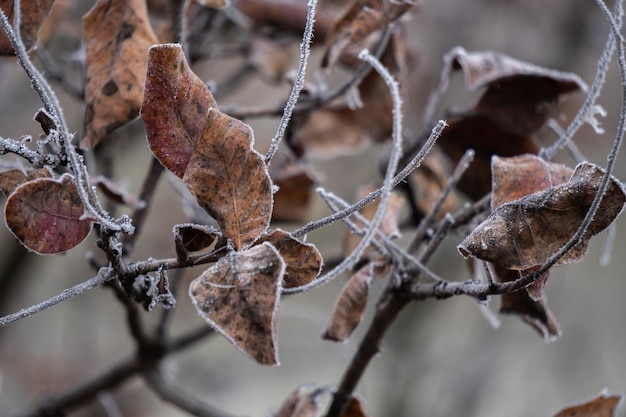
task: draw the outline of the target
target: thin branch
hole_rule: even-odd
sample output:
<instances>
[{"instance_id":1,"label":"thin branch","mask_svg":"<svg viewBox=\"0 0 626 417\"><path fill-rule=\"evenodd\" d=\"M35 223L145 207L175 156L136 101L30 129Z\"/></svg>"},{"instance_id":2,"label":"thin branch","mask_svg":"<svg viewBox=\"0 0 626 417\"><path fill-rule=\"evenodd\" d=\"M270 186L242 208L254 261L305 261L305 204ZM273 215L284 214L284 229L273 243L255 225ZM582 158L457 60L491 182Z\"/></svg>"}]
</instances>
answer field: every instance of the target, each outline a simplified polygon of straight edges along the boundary
<instances>
[{"instance_id":1,"label":"thin branch","mask_svg":"<svg viewBox=\"0 0 626 417\"><path fill-rule=\"evenodd\" d=\"M475 153L473 149L468 149L460 160L452 174L448 180L447 184L428 214L424 217L416 229L410 242L407 249L407 253L414 253L422 242L431 223L439 213L445 202L448 196L456 187L461 178L473 160Z\"/></svg>"},{"instance_id":2,"label":"thin branch","mask_svg":"<svg viewBox=\"0 0 626 417\"><path fill-rule=\"evenodd\" d=\"M313 37L313 33L314 19L317 6L317 0L308 0L307 9L307 14L306 23L303 35L303 39L300 45L300 56L298 68L295 81L288 100L284 108L283 116L281 118L277 132L272 140L268 151L265 156L265 161L268 166L277 151L285 132L293 111L297 102L300 93L304 85L306 69L310 52L311 44Z\"/></svg>"},{"instance_id":3,"label":"thin branch","mask_svg":"<svg viewBox=\"0 0 626 417\"><path fill-rule=\"evenodd\" d=\"M4 30L18 58L18 62L22 67L30 80L33 88L38 95L49 115L57 128L58 135L73 172L80 198L86 209L95 219L109 229L126 233L132 233L133 227L127 216L123 216L119 219L112 219L101 207L96 192L89 186L88 175L82 159L77 153L72 143L72 135L69 131L59 102L55 94L43 76L35 67L29 57L21 38L20 30L14 31L4 12L0 9L0 25ZM21 1L16 0L14 7L14 20L15 24L19 29Z\"/></svg>"},{"instance_id":4,"label":"thin branch","mask_svg":"<svg viewBox=\"0 0 626 417\"><path fill-rule=\"evenodd\" d=\"M375 235L383 219L394 184L394 178L402 153L402 101L400 96L399 85L386 68L373 56L366 50L362 50L358 57L367 62L375 69L385 82L390 92L393 102L393 117L392 148L389 162L381 191L381 195L379 205L366 233L351 254L344 259L340 264L321 277L303 286L292 288L285 288L282 293L297 293L307 291L318 287L334 279L353 267L357 263Z\"/></svg>"},{"instance_id":5,"label":"thin branch","mask_svg":"<svg viewBox=\"0 0 626 417\"><path fill-rule=\"evenodd\" d=\"M95 288L115 277L114 272L112 268L101 268L96 276L86 281L64 290L63 292L51 298L32 306L9 315L0 318L0 327L3 327L11 323L21 319L38 313L68 299L72 298L87 291Z\"/></svg>"},{"instance_id":6,"label":"thin branch","mask_svg":"<svg viewBox=\"0 0 626 417\"><path fill-rule=\"evenodd\" d=\"M571 140L573 136L584 123L590 118L594 117L593 114L594 107L605 81L608 70L615 48L616 36L619 40L621 36L619 32L621 25L622 14L621 9L621 0L615 2L617 22L609 21L612 26L610 31L602 54L598 61L595 79L583 104L563 135L551 146L540 151L540 156L548 161L553 158L557 150L561 149ZM603 12L606 7L603 2L596 0ZM605 13L611 14L607 9Z\"/></svg>"},{"instance_id":7,"label":"thin branch","mask_svg":"<svg viewBox=\"0 0 626 417\"><path fill-rule=\"evenodd\" d=\"M167 381L162 371L158 370L150 370L143 373L144 379L152 390L163 400L194 416L203 417L233 417L233 415L225 412L209 404L202 402L179 389L173 384Z\"/></svg>"},{"instance_id":8,"label":"thin branch","mask_svg":"<svg viewBox=\"0 0 626 417\"><path fill-rule=\"evenodd\" d=\"M342 219L359 210L382 195L382 187L369 194L358 202L345 209L314 222L311 222L299 229L293 232L292 235L297 238L304 236L313 231L331 224ZM420 166L425 157L430 151L441 134L443 130L447 125L444 120L440 120L432 130L430 136L419 151L405 168L393 178L393 188L401 182L413 171Z\"/></svg>"}]
</instances>

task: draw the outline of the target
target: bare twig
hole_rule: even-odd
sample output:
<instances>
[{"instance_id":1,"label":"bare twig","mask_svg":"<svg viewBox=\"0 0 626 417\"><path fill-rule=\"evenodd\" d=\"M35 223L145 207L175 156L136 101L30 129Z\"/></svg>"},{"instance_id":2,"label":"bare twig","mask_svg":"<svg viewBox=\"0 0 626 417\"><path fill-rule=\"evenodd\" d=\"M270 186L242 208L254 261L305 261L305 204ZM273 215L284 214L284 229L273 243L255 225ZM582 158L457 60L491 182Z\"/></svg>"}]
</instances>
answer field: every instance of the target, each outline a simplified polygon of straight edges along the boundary
<instances>
[{"instance_id":1,"label":"bare twig","mask_svg":"<svg viewBox=\"0 0 626 417\"><path fill-rule=\"evenodd\" d=\"M101 268L96 276L86 281L64 290L63 292L51 298L15 313L0 318L0 327L4 326L20 319L36 314L57 304L71 298L81 294L87 291L95 288L111 279L115 276L113 269L109 268Z\"/></svg>"},{"instance_id":2,"label":"bare twig","mask_svg":"<svg viewBox=\"0 0 626 417\"><path fill-rule=\"evenodd\" d=\"M313 33L314 19L317 6L317 0L308 0L307 9L307 16L306 23L303 35L303 39L300 45L300 56L298 68L295 81L288 100L284 108L283 116L281 118L277 132L271 142L270 147L265 156L265 161L268 165L275 154L283 137L301 91L304 85L306 69L310 52L311 43L313 38Z\"/></svg>"},{"instance_id":3,"label":"bare twig","mask_svg":"<svg viewBox=\"0 0 626 417\"><path fill-rule=\"evenodd\" d=\"M292 233L293 236L299 238L313 231L331 224L346 217L362 208L382 195L382 188L379 188L348 208L306 225ZM419 167L425 157L430 151L441 134L446 125L445 121L440 120L433 129L428 139L419 151L405 168L393 178L393 188L401 182L414 170Z\"/></svg>"},{"instance_id":4,"label":"bare twig","mask_svg":"<svg viewBox=\"0 0 626 417\"><path fill-rule=\"evenodd\" d=\"M360 259L364 250L368 247L383 219L394 184L394 178L402 153L402 101L400 97L399 86L387 69L373 56L366 49L359 54L359 58L369 63L379 74L385 82L391 94L393 102L393 117L392 148L389 162L381 191L380 203L367 231L351 254L346 257L342 262L330 271L319 278L303 286L284 289L283 293L297 293L307 291L322 285L334 279L353 267Z\"/></svg>"}]
</instances>

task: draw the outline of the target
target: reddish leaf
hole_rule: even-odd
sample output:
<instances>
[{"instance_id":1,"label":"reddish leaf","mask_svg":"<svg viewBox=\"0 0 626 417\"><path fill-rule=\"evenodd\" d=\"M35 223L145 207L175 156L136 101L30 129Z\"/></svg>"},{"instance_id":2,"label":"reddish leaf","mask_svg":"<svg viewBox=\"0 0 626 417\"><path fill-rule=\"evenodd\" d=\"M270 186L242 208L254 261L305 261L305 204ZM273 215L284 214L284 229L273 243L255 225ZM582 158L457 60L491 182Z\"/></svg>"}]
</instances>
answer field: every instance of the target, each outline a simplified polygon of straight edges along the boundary
<instances>
[{"instance_id":1,"label":"reddish leaf","mask_svg":"<svg viewBox=\"0 0 626 417\"><path fill-rule=\"evenodd\" d=\"M278 191L274 195L274 204L272 216L272 221L297 222L305 222L308 218L311 199L312 187L314 184L313 176L307 166L299 163L285 153L279 151L275 156L269 168L269 174L274 184L278 187Z\"/></svg>"},{"instance_id":2,"label":"reddish leaf","mask_svg":"<svg viewBox=\"0 0 626 417\"><path fill-rule=\"evenodd\" d=\"M266 231L270 221L272 209L272 184L263 157L252 148L254 138L250 126L215 109L210 109L201 139L197 145L184 176L184 181L188 188L195 196L199 203L219 224L224 237L232 240L237 250L247 247Z\"/></svg>"},{"instance_id":3,"label":"reddish leaf","mask_svg":"<svg viewBox=\"0 0 626 417\"><path fill-rule=\"evenodd\" d=\"M335 304L332 317L326 329L322 335L323 339L341 342L347 340L362 318L366 305L369 291L369 287L376 273L376 269L384 265L377 263L368 263L351 276L351 277L342 290Z\"/></svg>"},{"instance_id":4,"label":"reddish leaf","mask_svg":"<svg viewBox=\"0 0 626 417\"><path fill-rule=\"evenodd\" d=\"M337 20L327 36L326 42L327 46L323 62L323 67L332 67L342 53L348 46L356 44L364 40L370 35L375 32L381 30L391 23L398 19L413 6L416 2L403 0L391 2L382 0L354 0L345 12L341 18Z\"/></svg>"},{"instance_id":5,"label":"reddish leaf","mask_svg":"<svg viewBox=\"0 0 626 417\"><path fill-rule=\"evenodd\" d=\"M158 42L150 25L145 0L99 0L83 18L86 50L86 86L85 93L86 107L84 121L86 134L81 143L82 147L90 148L106 137L110 132L138 116L143 97L146 72L147 52L150 46Z\"/></svg>"},{"instance_id":6,"label":"reddish leaf","mask_svg":"<svg viewBox=\"0 0 626 417\"><path fill-rule=\"evenodd\" d=\"M321 255L314 244L303 243L292 237L290 233L277 229L259 238L259 242L270 242L278 251L286 264L286 269L283 278L283 286L286 288L298 287L308 283L318 276L321 270L323 261Z\"/></svg>"},{"instance_id":7,"label":"reddish leaf","mask_svg":"<svg viewBox=\"0 0 626 417\"><path fill-rule=\"evenodd\" d=\"M278 252L270 243L266 242L242 252L232 252L210 267L190 284L189 295L200 316L204 318L210 326L226 337L236 348L261 364L268 365L278 365L277 334L277 319L281 284L285 268L285 264Z\"/></svg>"},{"instance_id":8,"label":"reddish leaf","mask_svg":"<svg viewBox=\"0 0 626 417\"><path fill-rule=\"evenodd\" d=\"M63 252L68 250L79 244L90 232L92 220L84 217L84 207L81 201L75 184L71 176L66 174L57 180L46 178L39 178L25 183L16 188L6 201L5 216L7 225L16 238L28 249L39 254L47 254Z\"/></svg>"},{"instance_id":9,"label":"reddish leaf","mask_svg":"<svg viewBox=\"0 0 626 417\"><path fill-rule=\"evenodd\" d=\"M561 248L575 233L587 212L596 193L603 174L602 168L587 162L578 165L574 173L568 182L524 197L499 207L464 240L458 247L461 254L466 257L471 255L513 269L526 269L542 263ZM567 264L579 261L585 254L589 239L609 226L621 211L626 200L626 196L619 181L612 178L596 215L579 243L575 246L560 260L558 264Z\"/></svg>"},{"instance_id":10,"label":"reddish leaf","mask_svg":"<svg viewBox=\"0 0 626 417\"><path fill-rule=\"evenodd\" d=\"M36 44L39 30L43 22L47 17L55 0L22 0L21 3L20 33L26 49L29 50ZM0 55L5 56L13 56L14 52L8 38L3 30L0 30ZM11 23L13 22L14 8L14 0L0 0L0 7L8 18Z\"/></svg>"},{"instance_id":11,"label":"reddish leaf","mask_svg":"<svg viewBox=\"0 0 626 417\"><path fill-rule=\"evenodd\" d=\"M141 109L141 114L144 124L150 149L158 160L168 169L182 179L196 144L203 135L209 109L218 107L205 83L192 72L187 63L180 45L174 44L154 45L149 51L144 100Z\"/></svg>"},{"instance_id":12,"label":"reddish leaf","mask_svg":"<svg viewBox=\"0 0 626 417\"><path fill-rule=\"evenodd\" d=\"M26 174L21 170L12 170L0 172L0 190L5 196L9 196L18 186L26 182L39 178L50 178L51 176L50 171L46 168L42 168L37 170L31 171Z\"/></svg>"},{"instance_id":13,"label":"reddish leaf","mask_svg":"<svg viewBox=\"0 0 626 417\"><path fill-rule=\"evenodd\" d=\"M566 407L553 416L556 417L611 417L615 416L616 409L620 404L622 399L622 395L613 395L602 392L595 398L589 401L577 405Z\"/></svg>"}]
</instances>

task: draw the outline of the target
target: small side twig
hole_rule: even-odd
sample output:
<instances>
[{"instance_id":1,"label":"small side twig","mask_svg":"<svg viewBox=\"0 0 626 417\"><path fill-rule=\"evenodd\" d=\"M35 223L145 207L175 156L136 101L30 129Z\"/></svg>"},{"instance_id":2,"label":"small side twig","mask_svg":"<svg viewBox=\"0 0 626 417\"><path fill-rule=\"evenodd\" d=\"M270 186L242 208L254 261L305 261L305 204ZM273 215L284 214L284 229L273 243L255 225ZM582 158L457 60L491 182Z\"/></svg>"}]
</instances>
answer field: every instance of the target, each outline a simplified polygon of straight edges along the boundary
<instances>
[{"instance_id":1,"label":"small side twig","mask_svg":"<svg viewBox=\"0 0 626 417\"><path fill-rule=\"evenodd\" d=\"M51 298L15 313L0 318L0 327L2 327L13 322L38 313L68 299L72 298L87 291L95 288L115 277L113 269L105 267L106 268L101 268L96 276L86 281L64 290L63 292Z\"/></svg>"}]
</instances>

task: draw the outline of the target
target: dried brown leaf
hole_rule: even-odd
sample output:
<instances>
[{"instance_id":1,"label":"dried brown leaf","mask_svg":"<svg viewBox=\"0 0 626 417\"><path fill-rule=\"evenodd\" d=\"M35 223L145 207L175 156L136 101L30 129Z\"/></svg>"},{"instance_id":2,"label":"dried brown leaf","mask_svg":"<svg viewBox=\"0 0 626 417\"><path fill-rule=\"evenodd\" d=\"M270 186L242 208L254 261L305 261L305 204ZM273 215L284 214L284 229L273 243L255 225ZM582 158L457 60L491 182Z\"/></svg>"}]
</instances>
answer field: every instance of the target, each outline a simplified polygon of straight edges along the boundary
<instances>
[{"instance_id":1,"label":"dried brown leaf","mask_svg":"<svg viewBox=\"0 0 626 417\"><path fill-rule=\"evenodd\" d=\"M544 339L548 343L556 340L561 334L559 324L549 307L545 295L541 294L537 299L533 299L527 291L517 291L515 292L502 294L500 309L500 314L508 314L517 316L538 332ZM495 265L496 278L501 282L506 282L513 281L521 277L520 271L510 270L500 266Z\"/></svg>"},{"instance_id":2,"label":"dried brown leaf","mask_svg":"<svg viewBox=\"0 0 626 417\"><path fill-rule=\"evenodd\" d=\"M174 226L173 231L177 244L180 243L185 251L192 252L201 251L209 248L217 242L221 236L220 232L209 226L189 223L190 224L179 224Z\"/></svg>"},{"instance_id":3,"label":"dried brown leaf","mask_svg":"<svg viewBox=\"0 0 626 417\"><path fill-rule=\"evenodd\" d=\"M460 180L457 188L473 200L477 201L491 191L491 180L490 163L492 155L497 155L508 157L523 154L535 154L540 150L535 138L531 136L522 136L504 129L485 116L471 113L466 116L449 120L449 126L443 132L437 143L455 166L458 163L468 149L475 149L475 158Z\"/></svg>"},{"instance_id":4,"label":"dried brown leaf","mask_svg":"<svg viewBox=\"0 0 626 417\"><path fill-rule=\"evenodd\" d=\"M527 195L567 182L575 171L570 168L561 164L546 161L536 155L529 154L506 158L493 156L491 161L492 183L492 196L491 207L494 209L504 204L521 198Z\"/></svg>"},{"instance_id":5,"label":"dried brown leaf","mask_svg":"<svg viewBox=\"0 0 626 417\"><path fill-rule=\"evenodd\" d=\"M278 187L278 191L274 195L274 204L272 216L272 221L297 222L304 222L308 219L311 202L312 188L315 183L313 176L309 168L302 163L300 163L279 150L273 159L269 169L270 176L274 184Z\"/></svg>"},{"instance_id":6,"label":"dried brown leaf","mask_svg":"<svg viewBox=\"0 0 626 417\"><path fill-rule=\"evenodd\" d=\"M412 191L417 211L423 216L430 212L441 195L447 184L450 173L449 169L443 156L437 149L433 149L418 168L412 172L408 179L408 182ZM445 214L451 212L457 204L457 197L454 193L450 193L444 202L436 217L439 220L443 218Z\"/></svg>"},{"instance_id":7,"label":"dried brown leaf","mask_svg":"<svg viewBox=\"0 0 626 417\"><path fill-rule=\"evenodd\" d=\"M199 203L219 224L224 237L232 240L237 250L247 247L265 232L270 222L273 202L272 185L263 157L253 149L254 136L250 126L215 109L210 109L201 139L198 143L190 160L183 179L188 188L195 196Z\"/></svg>"},{"instance_id":8,"label":"dried brown leaf","mask_svg":"<svg viewBox=\"0 0 626 417\"><path fill-rule=\"evenodd\" d=\"M50 178L51 176L50 172L46 167L26 173L21 170L12 170L0 172L0 191L7 197L20 185L26 182L39 178Z\"/></svg>"},{"instance_id":9,"label":"dried brown leaf","mask_svg":"<svg viewBox=\"0 0 626 417\"><path fill-rule=\"evenodd\" d=\"M365 266L361 267L357 272L353 274L343 288L335 304L332 317L326 329L321 336L323 339L341 342L346 341L361 320L367 303L367 299L370 285L377 272L376 269L380 268L384 268L384 264L375 262L368 262Z\"/></svg>"},{"instance_id":10,"label":"dried brown leaf","mask_svg":"<svg viewBox=\"0 0 626 417\"><path fill-rule=\"evenodd\" d=\"M284 44L282 44L278 41L257 36L251 39L251 52L248 58L251 64L266 81L276 83L283 80L285 73L289 70L290 60L290 55Z\"/></svg>"},{"instance_id":11,"label":"dried brown leaf","mask_svg":"<svg viewBox=\"0 0 626 417\"><path fill-rule=\"evenodd\" d=\"M278 411L274 415L273 417L317 417L318 403L317 399L321 390L318 389L308 392L302 387L299 387L292 392L283 403Z\"/></svg>"},{"instance_id":12,"label":"dried brown leaf","mask_svg":"<svg viewBox=\"0 0 626 417\"><path fill-rule=\"evenodd\" d=\"M500 206L457 247L463 256L474 256L513 269L527 269L541 264L560 249L574 234L579 227L594 198L603 175L603 169L588 162L583 162L577 166L574 173L567 183L555 186ZM558 263L567 264L579 261L586 252L589 239L602 231L612 223L621 211L626 200L626 196L619 181L612 178L594 219L578 244L571 249Z\"/></svg>"},{"instance_id":13,"label":"dried brown leaf","mask_svg":"<svg viewBox=\"0 0 626 417\"><path fill-rule=\"evenodd\" d=\"M278 252L270 243L265 242L242 252L232 252L222 258L191 283L189 289L189 295L200 316L204 318L210 326L227 338L236 348L259 363L265 365L278 365L277 320L282 281L285 268L285 264Z\"/></svg>"},{"instance_id":14,"label":"dried brown leaf","mask_svg":"<svg viewBox=\"0 0 626 417\"><path fill-rule=\"evenodd\" d=\"M48 15L54 3L54 0L21 0L21 6L20 33L26 49L29 50L36 44L39 30L42 24ZM14 52L9 40L4 31L0 31L0 56L13 56ZM0 7L8 18L11 23L13 22L14 8L14 0L0 0Z\"/></svg>"},{"instance_id":15,"label":"dried brown leaf","mask_svg":"<svg viewBox=\"0 0 626 417\"><path fill-rule=\"evenodd\" d=\"M350 46L362 42L372 34L381 30L391 23L398 19L416 4L416 2L405 0L391 2L383 0L354 0L341 17L334 24L327 36L326 42L327 48L323 60L323 67L332 67L340 57L344 50Z\"/></svg>"},{"instance_id":16,"label":"dried brown leaf","mask_svg":"<svg viewBox=\"0 0 626 417\"><path fill-rule=\"evenodd\" d=\"M102 176L97 176L92 179L92 184L96 186L107 198L116 203L125 205L133 209L143 208L145 206L145 202L140 200L123 187L106 177Z\"/></svg>"},{"instance_id":17,"label":"dried brown leaf","mask_svg":"<svg viewBox=\"0 0 626 417\"><path fill-rule=\"evenodd\" d=\"M150 47L144 99L141 109L141 114L144 124L150 149L157 159L168 169L182 179L197 142L203 135L209 109L218 107L205 83L192 72L188 65L180 44L163 44Z\"/></svg>"},{"instance_id":18,"label":"dried brown leaf","mask_svg":"<svg viewBox=\"0 0 626 417\"><path fill-rule=\"evenodd\" d=\"M143 97L146 74L147 50L158 41L150 25L145 0L99 0L83 18L86 53L86 86L85 93L86 107L84 120L85 134L80 146L91 148L107 136L110 132L138 116Z\"/></svg>"},{"instance_id":19,"label":"dried brown leaf","mask_svg":"<svg viewBox=\"0 0 626 417\"><path fill-rule=\"evenodd\" d=\"M586 91L587 87L584 81L575 74L545 68L526 62L521 61L497 52L489 51L468 52L460 47L455 47L444 56L444 61L454 69L462 69L464 76L466 88L472 91L477 90L510 77L521 76L539 79L550 79L555 81L557 94L565 94L577 91Z\"/></svg>"},{"instance_id":20,"label":"dried brown leaf","mask_svg":"<svg viewBox=\"0 0 626 417\"><path fill-rule=\"evenodd\" d=\"M39 254L48 254L64 252L74 247L84 240L91 230L92 220L84 217L84 208L75 183L71 175L66 174L56 180L49 178L40 178L24 183L16 188L7 200L5 208L5 217L7 226L18 240L28 249Z\"/></svg>"},{"instance_id":21,"label":"dried brown leaf","mask_svg":"<svg viewBox=\"0 0 626 417\"><path fill-rule=\"evenodd\" d=\"M595 398L581 404L567 407L558 412L554 417L614 417L616 411L622 400L622 395L615 395L602 392Z\"/></svg>"},{"instance_id":22,"label":"dried brown leaf","mask_svg":"<svg viewBox=\"0 0 626 417\"><path fill-rule=\"evenodd\" d=\"M283 286L286 288L298 287L307 284L320 274L323 262L322 257L315 245L301 242L296 239L289 233L280 229L276 229L261 237L258 242L270 242L278 251L286 264L286 269L283 278Z\"/></svg>"}]
</instances>

